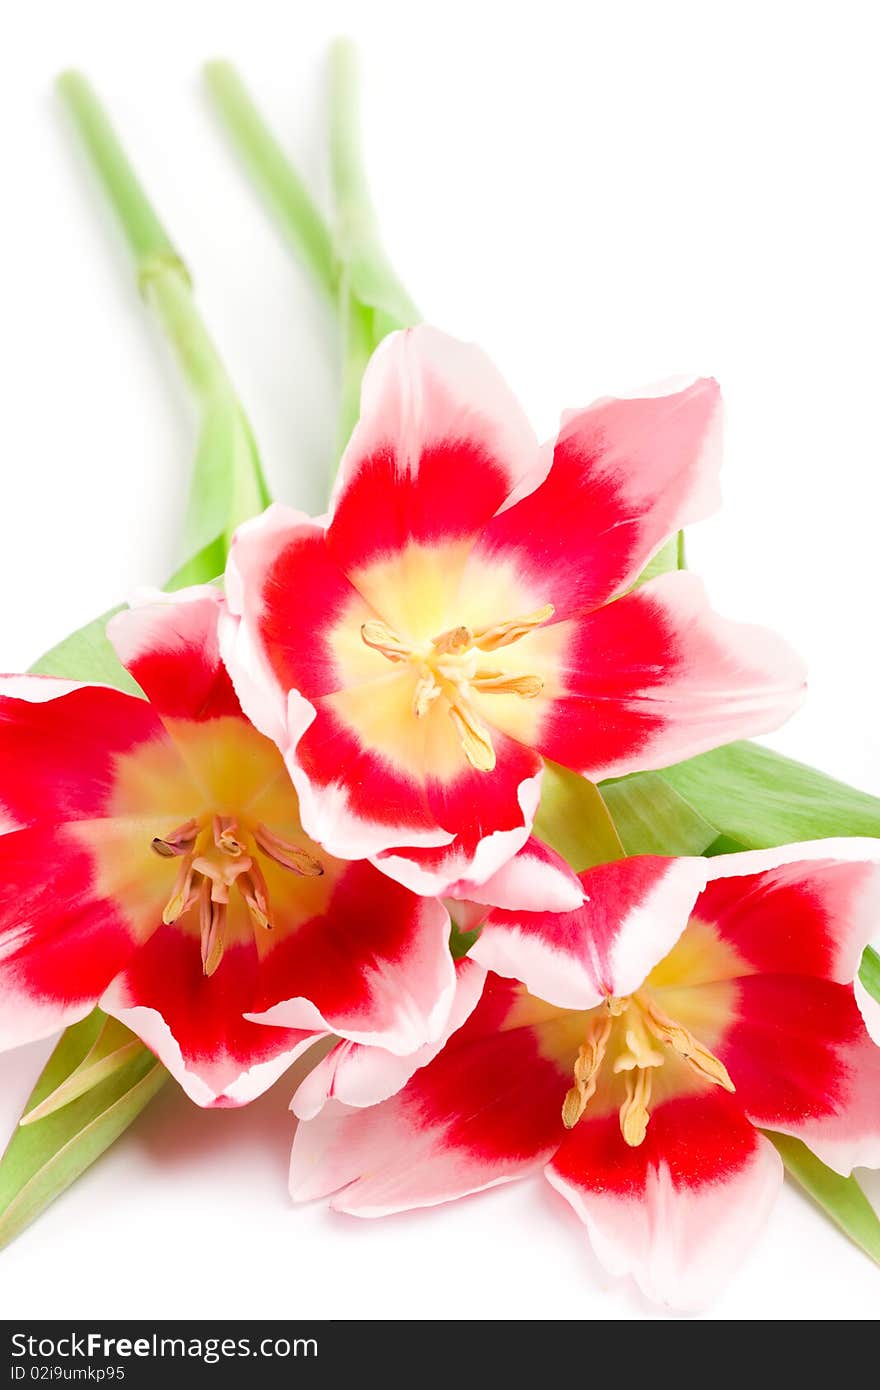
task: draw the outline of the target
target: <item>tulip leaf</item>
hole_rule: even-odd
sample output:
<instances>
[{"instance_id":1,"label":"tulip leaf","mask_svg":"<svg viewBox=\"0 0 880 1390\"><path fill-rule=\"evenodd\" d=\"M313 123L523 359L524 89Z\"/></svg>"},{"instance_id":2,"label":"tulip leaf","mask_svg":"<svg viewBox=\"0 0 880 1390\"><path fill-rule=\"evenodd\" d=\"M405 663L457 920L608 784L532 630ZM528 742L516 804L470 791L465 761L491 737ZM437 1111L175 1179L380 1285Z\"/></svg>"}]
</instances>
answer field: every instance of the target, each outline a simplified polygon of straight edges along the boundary
<instances>
[{"instance_id":1,"label":"tulip leaf","mask_svg":"<svg viewBox=\"0 0 880 1390\"><path fill-rule=\"evenodd\" d=\"M702 855L718 838L717 828L711 824L667 783L655 773L642 773L617 781L602 784L600 790L627 855Z\"/></svg>"},{"instance_id":2,"label":"tulip leaf","mask_svg":"<svg viewBox=\"0 0 880 1390\"><path fill-rule=\"evenodd\" d=\"M678 532L663 544L641 573L632 588L637 588L655 578L661 575L686 568L684 532Z\"/></svg>"},{"instance_id":3,"label":"tulip leaf","mask_svg":"<svg viewBox=\"0 0 880 1390\"><path fill-rule=\"evenodd\" d=\"M541 800L534 826L535 834L564 858L575 872L579 873L596 865L625 857L625 851L609 811L597 786L583 777L553 762L545 761Z\"/></svg>"},{"instance_id":4,"label":"tulip leaf","mask_svg":"<svg viewBox=\"0 0 880 1390\"><path fill-rule=\"evenodd\" d=\"M799 1140L789 1136L768 1132L767 1136L779 1152L787 1171L796 1182L846 1235L874 1261L880 1265L880 1219L863 1191L854 1177L844 1177L830 1169Z\"/></svg>"},{"instance_id":5,"label":"tulip leaf","mask_svg":"<svg viewBox=\"0 0 880 1390\"><path fill-rule=\"evenodd\" d=\"M15 1130L0 1163L0 1249L20 1233L123 1133L163 1086L168 1074L153 1054L130 1035L137 1045L117 1067L84 1093L45 1117ZM106 1024L106 1016L98 1010L64 1032L35 1087L28 1107L35 1109L58 1092L92 1054Z\"/></svg>"},{"instance_id":6,"label":"tulip leaf","mask_svg":"<svg viewBox=\"0 0 880 1390\"><path fill-rule=\"evenodd\" d=\"M205 406L196 452L183 533L183 552L200 557L198 578L186 582L206 582L204 553L222 545L223 550L207 563L212 577L223 570L226 550L237 525L266 509L271 499L262 472L256 445L250 426L234 395L224 389Z\"/></svg>"},{"instance_id":7,"label":"tulip leaf","mask_svg":"<svg viewBox=\"0 0 880 1390\"><path fill-rule=\"evenodd\" d=\"M109 685L136 695L142 694L139 687L122 665L106 635L106 624L121 608L116 607L78 629L42 655L30 668L31 673Z\"/></svg>"},{"instance_id":8,"label":"tulip leaf","mask_svg":"<svg viewBox=\"0 0 880 1390\"><path fill-rule=\"evenodd\" d=\"M659 775L723 834L742 848L767 848L791 842L838 836L880 836L880 799L836 780L819 771L748 741L733 743L662 770Z\"/></svg>"},{"instance_id":9,"label":"tulip leaf","mask_svg":"<svg viewBox=\"0 0 880 1390\"><path fill-rule=\"evenodd\" d=\"M143 1045L135 1034L114 1018L105 1016L93 1044L83 1059L55 1089L39 1101L32 1096L20 1121L20 1125L30 1125L55 1112L95 1087L98 1083L116 1072L143 1050ZM101 1013L97 1009L89 1019L101 1021Z\"/></svg>"},{"instance_id":10,"label":"tulip leaf","mask_svg":"<svg viewBox=\"0 0 880 1390\"><path fill-rule=\"evenodd\" d=\"M861 983L874 1000L880 1003L880 955L873 947L867 946L864 951L859 972L859 976Z\"/></svg>"}]
</instances>

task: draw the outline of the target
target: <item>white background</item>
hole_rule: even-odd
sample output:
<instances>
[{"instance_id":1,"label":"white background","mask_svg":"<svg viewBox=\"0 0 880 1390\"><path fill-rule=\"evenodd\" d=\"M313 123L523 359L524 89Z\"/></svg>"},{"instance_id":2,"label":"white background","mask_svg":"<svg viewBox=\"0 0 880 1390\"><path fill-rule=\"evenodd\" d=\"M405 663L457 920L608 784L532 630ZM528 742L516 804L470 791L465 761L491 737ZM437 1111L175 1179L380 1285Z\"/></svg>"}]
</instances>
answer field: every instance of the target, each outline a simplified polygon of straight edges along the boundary
<instances>
[{"instance_id":1,"label":"white background","mask_svg":"<svg viewBox=\"0 0 880 1390\"><path fill-rule=\"evenodd\" d=\"M5 209L0 227L3 362L0 668L16 669L142 582L160 582L179 560L177 525L192 445L192 422L165 350L143 315L124 253L75 152L50 90L57 70L80 64L99 86L153 197L196 275L200 303L249 409L275 495L319 509L332 452L338 383L335 327L264 217L217 130L199 85L200 62L220 54L238 60L279 133L321 195L325 187L322 63L328 38L347 30L363 45L368 163L392 258L429 320L486 346L547 435L563 408L681 371L717 374L729 405L724 512L691 534L690 555L724 613L771 624L802 650L811 665L811 703L772 744L880 794L877 700L878 330L880 311L875 10L870 4L736 3L408 4L150 3L33 0L6 13L0 92ZM513 1186L436 1211L371 1223L286 1203L289 1083L243 1112L200 1113L170 1087L123 1141L0 1259L0 1307L5 1316L661 1317L631 1290L602 1276L564 1202L536 1183ZM786 1190L756 1252L711 1312L717 1319L876 1316L879 1274L792 1190ZM41 1045L0 1058L0 1138L13 1125L47 1048Z\"/></svg>"}]
</instances>

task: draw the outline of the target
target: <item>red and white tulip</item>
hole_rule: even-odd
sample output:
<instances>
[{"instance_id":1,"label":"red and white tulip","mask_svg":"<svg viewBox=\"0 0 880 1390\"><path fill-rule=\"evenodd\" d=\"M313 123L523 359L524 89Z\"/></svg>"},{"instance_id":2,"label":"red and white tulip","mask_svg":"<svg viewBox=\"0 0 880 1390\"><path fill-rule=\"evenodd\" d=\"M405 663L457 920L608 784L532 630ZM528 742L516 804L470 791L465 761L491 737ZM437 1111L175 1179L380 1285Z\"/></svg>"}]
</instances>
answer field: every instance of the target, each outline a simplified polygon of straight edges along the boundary
<instances>
[{"instance_id":1,"label":"red and white tulip","mask_svg":"<svg viewBox=\"0 0 880 1390\"><path fill-rule=\"evenodd\" d=\"M782 1162L762 1128L796 1136L840 1174L860 1165L880 1167L880 1050L870 1038L854 994L853 978L880 911L880 872L875 841L829 841L705 860L638 858L602 866L581 875L586 901L570 915L491 912L473 952L475 966L491 968L481 1000L444 1049L391 1098L371 1108L354 1108L370 1090L363 1068L346 1094L324 1087L324 1109L296 1132L290 1180L297 1201L333 1194L332 1207L367 1217L439 1203L541 1170L583 1221L597 1255L614 1274L632 1274L648 1296L680 1307L696 1307L710 1299L762 1224L782 1179ZM294 1104L303 1113L316 1113L313 1092Z\"/></svg>"},{"instance_id":2,"label":"red and white tulip","mask_svg":"<svg viewBox=\"0 0 880 1390\"><path fill-rule=\"evenodd\" d=\"M716 505L720 405L717 384L706 379L666 396L605 400L566 416L553 448L541 448L513 397L481 352L422 326L390 337L373 356L364 380L361 417L346 451L328 517L315 520L277 504L238 531L229 562L222 648L245 708L258 727L280 745L300 797L303 824L314 839L340 857L367 857L419 893L445 892L453 882L486 880L526 842L538 802L545 756L595 780L664 765L783 722L801 698L803 670L784 644L763 629L731 623L714 615L695 576L673 572L632 589L647 562L680 527L705 515Z\"/></svg>"},{"instance_id":3,"label":"red and white tulip","mask_svg":"<svg viewBox=\"0 0 880 1390\"><path fill-rule=\"evenodd\" d=\"M333 857L303 832L295 792L277 748L245 718L219 654L217 624L223 601L216 588L204 587L154 599L112 619L108 635L147 698L109 688L35 676L0 680L0 997L0 1047L8 1048L51 1033L99 1006L125 1023L153 1049L194 1100L203 1105L244 1103L260 1093L314 1040L329 1033L405 1056L444 1035L455 989L455 973L448 947L450 920L442 902L417 896L364 861L352 864Z\"/></svg>"}]
</instances>

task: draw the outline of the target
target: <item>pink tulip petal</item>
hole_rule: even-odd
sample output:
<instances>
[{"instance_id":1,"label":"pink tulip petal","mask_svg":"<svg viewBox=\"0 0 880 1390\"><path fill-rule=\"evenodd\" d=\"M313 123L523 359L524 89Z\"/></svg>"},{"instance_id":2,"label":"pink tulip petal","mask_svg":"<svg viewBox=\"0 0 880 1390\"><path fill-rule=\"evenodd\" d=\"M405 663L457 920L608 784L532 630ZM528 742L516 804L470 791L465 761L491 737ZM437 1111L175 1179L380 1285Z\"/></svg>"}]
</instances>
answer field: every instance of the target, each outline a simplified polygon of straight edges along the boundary
<instances>
[{"instance_id":1,"label":"pink tulip petal","mask_svg":"<svg viewBox=\"0 0 880 1390\"><path fill-rule=\"evenodd\" d=\"M243 1104L265 1091L315 1039L314 1031L264 1027L246 1020L242 1015L252 1007L260 986L260 962L252 942L227 949L215 974L207 978L203 972L199 939L174 927L162 927L143 946L101 999L101 1007L139 1035L158 1056L194 1102L202 1106L230 1106Z\"/></svg>"},{"instance_id":2,"label":"pink tulip petal","mask_svg":"<svg viewBox=\"0 0 880 1390\"><path fill-rule=\"evenodd\" d=\"M46 825L110 815L118 756L154 741L165 741L164 729L145 700L104 686L93 686L41 676L0 677L0 832L38 823Z\"/></svg>"},{"instance_id":3,"label":"pink tulip petal","mask_svg":"<svg viewBox=\"0 0 880 1390\"><path fill-rule=\"evenodd\" d=\"M706 378L672 394L644 398L606 399L564 417L547 479L524 500L495 519L483 532L475 555L483 562L513 566L533 588L543 588L556 609L556 620L600 606L629 587L664 541L682 527L709 514L719 504L718 473L720 458L720 396L717 383Z\"/></svg>"},{"instance_id":4,"label":"pink tulip petal","mask_svg":"<svg viewBox=\"0 0 880 1390\"><path fill-rule=\"evenodd\" d=\"M364 376L360 417L342 461L332 504L327 546L335 562L351 577L374 560L414 544L427 547L456 538L471 538L518 490L534 486L545 470L534 434L514 397L481 351L425 326L390 335L375 353Z\"/></svg>"},{"instance_id":5,"label":"pink tulip petal","mask_svg":"<svg viewBox=\"0 0 880 1390\"><path fill-rule=\"evenodd\" d=\"M880 1048L870 1039L851 987L807 975L763 974L744 977L736 982L735 1021L716 1050L736 1085L738 1099L755 1125L800 1137L829 1167L846 1175L856 1166L880 1167Z\"/></svg>"},{"instance_id":6,"label":"pink tulip petal","mask_svg":"<svg viewBox=\"0 0 880 1390\"><path fill-rule=\"evenodd\" d=\"M848 984L855 978L864 949L876 933L880 916L880 841L864 838L824 840L714 858L710 870L710 882L695 908L695 916L712 925L719 937L734 948L743 965L743 972L810 974Z\"/></svg>"},{"instance_id":7,"label":"pink tulip petal","mask_svg":"<svg viewBox=\"0 0 880 1390\"><path fill-rule=\"evenodd\" d=\"M263 959L259 1000L248 1007L247 1016L257 1023L335 1033L350 1040L380 1047L404 1056L443 1035L455 994L455 970L448 946L450 923L446 909L437 900L419 898L363 862L349 865L341 875L325 915L308 920L277 943Z\"/></svg>"},{"instance_id":8,"label":"pink tulip petal","mask_svg":"<svg viewBox=\"0 0 880 1390\"><path fill-rule=\"evenodd\" d=\"M546 756L595 780L661 767L739 738L777 728L798 706L803 694L802 664L776 636L762 628L730 622L711 612L701 582L692 574L677 572L657 578L616 602L572 622L560 679L564 691L541 706L542 721L535 735L535 745Z\"/></svg>"},{"instance_id":9,"label":"pink tulip petal","mask_svg":"<svg viewBox=\"0 0 880 1390\"><path fill-rule=\"evenodd\" d=\"M547 1179L563 1195L586 1226L592 1247L602 1264L615 1276L632 1275L644 1293L655 1301L688 1310L704 1307L725 1283L761 1229L782 1181L782 1163L773 1146L744 1119L734 1097L714 1091L667 1101L653 1112L644 1143L631 1149L623 1140L616 1113L594 1121L587 1116L576 1125L546 1170Z\"/></svg>"},{"instance_id":10,"label":"pink tulip petal","mask_svg":"<svg viewBox=\"0 0 880 1390\"><path fill-rule=\"evenodd\" d=\"M291 1162L291 1193L300 1202L334 1193L332 1207L361 1216L375 1216L416 1207L430 1206L502 1183L536 1170L551 1156L562 1132L560 1109L567 1082L562 1068L541 1052L537 1031L527 1022L517 1023L515 1013L520 991L507 982L490 977L478 1006L430 1065L416 1072L404 1090L378 1106L353 1110L331 1100L316 1118L297 1127Z\"/></svg>"},{"instance_id":11,"label":"pink tulip petal","mask_svg":"<svg viewBox=\"0 0 880 1390\"><path fill-rule=\"evenodd\" d=\"M203 585L170 593L142 590L131 607L112 617L106 630L118 656L145 693L151 706L163 719L204 721L225 716L241 717L240 706L220 657L217 628L224 597L218 587Z\"/></svg>"},{"instance_id":12,"label":"pink tulip petal","mask_svg":"<svg viewBox=\"0 0 880 1390\"><path fill-rule=\"evenodd\" d=\"M456 964L456 994L446 1027L439 1039L406 1056L395 1055L381 1048L345 1041L338 1043L311 1071L301 1084L293 1098L291 1108L300 1120L312 1120L330 1099L357 1109L378 1104L399 1092L417 1071L433 1060L470 1015L478 1002L484 986L486 972L470 958L463 958Z\"/></svg>"},{"instance_id":13,"label":"pink tulip petal","mask_svg":"<svg viewBox=\"0 0 880 1390\"><path fill-rule=\"evenodd\" d=\"M592 1008L608 995L624 996L639 988L655 964L667 954L683 932L696 899L707 879L707 861L700 858L667 859L654 856L639 856L599 866L579 875L585 896L584 905L569 914L491 910L470 954L488 969L523 981L531 993L562 1008L581 1009Z\"/></svg>"},{"instance_id":14,"label":"pink tulip petal","mask_svg":"<svg viewBox=\"0 0 880 1390\"><path fill-rule=\"evenodd\" d=\"M90 1013L106 986L136 950L137 942L120 904L102 892L94 861L80 835L64 827L41 826L0 835L0 992L4 1001L0 1015L0 1051L44 1037ZM77 822L80 832L89 823Z\"/></svg>"}]
</instances>

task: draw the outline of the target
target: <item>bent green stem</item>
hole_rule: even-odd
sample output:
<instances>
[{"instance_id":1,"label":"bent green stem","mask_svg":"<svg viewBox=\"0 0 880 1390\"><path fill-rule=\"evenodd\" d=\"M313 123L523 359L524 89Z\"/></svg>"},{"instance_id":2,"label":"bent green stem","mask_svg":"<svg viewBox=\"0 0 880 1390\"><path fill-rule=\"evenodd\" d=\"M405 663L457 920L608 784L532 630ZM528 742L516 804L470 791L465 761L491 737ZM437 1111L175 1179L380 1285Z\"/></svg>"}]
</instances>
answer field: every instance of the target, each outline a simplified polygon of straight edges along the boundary
<instances>
[{"instance_id":1,"label":"bent green stem","mask_svg":"<svg viewBox=\"0 0 880 1390\"><path fill-rule=\"evenodd\" d=\"M249 426L228 374L196 307L189 272L144 191L97 96L84 76L71 70L58 79L58 92L75 126L91 164L114 211L133 259L139 290L160 323L174 351L183 374L198 403L201 417L198 446L184 528L185 546L195 554L170 583L193 582L217 577L231 533L239 522L265 507L270 500Z\"/></svg>"},{"instance_id":2,"label":"bent green stem","mask_svg":"<svg viewBox=\"0 0 880 1390\"><path fill-rule=\"evenodd\" d=\"M336 305L339 282L339 266L330 231L300 177L264 120L236 69L228 61L213 61L205 66L204 75L208 93L250 176L271 208L287 241L331 303Z\"/></svg>"}]
</instances>

